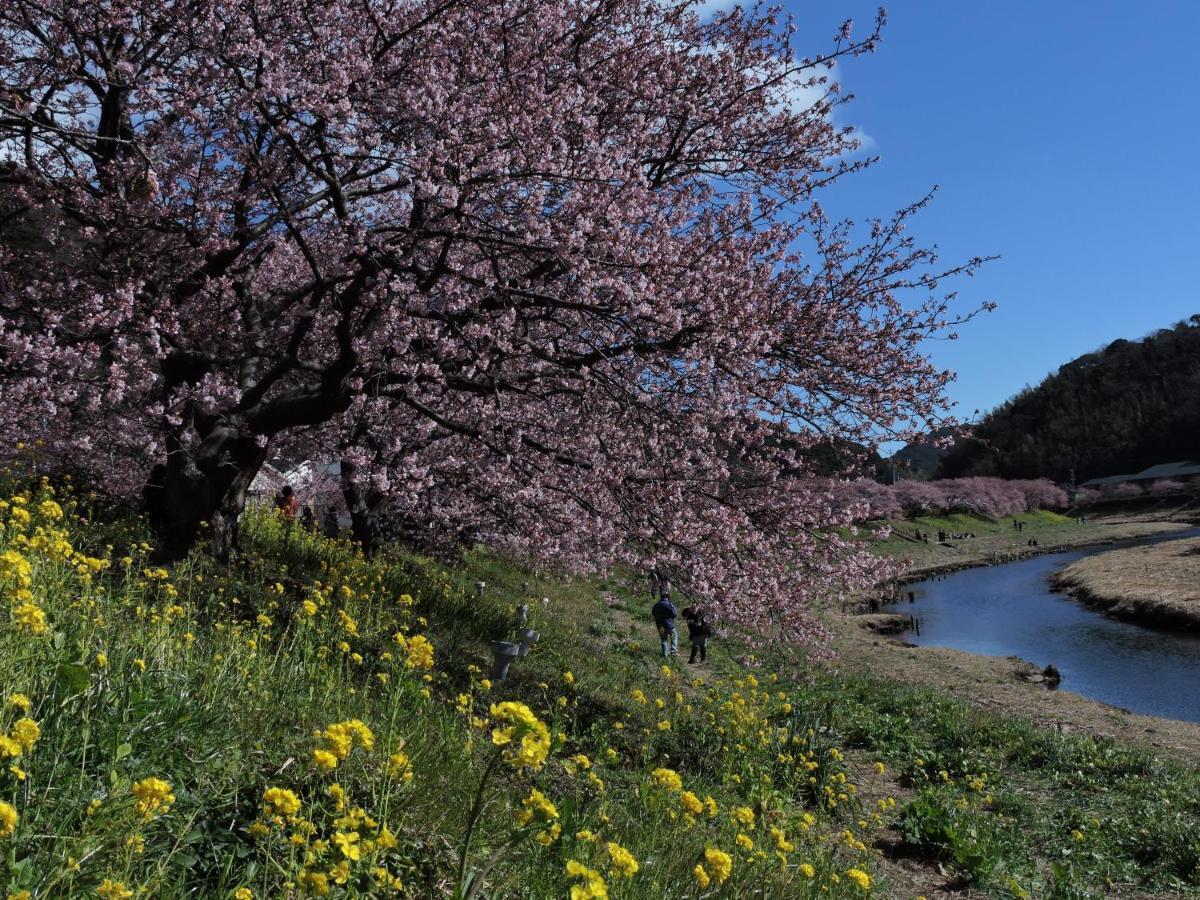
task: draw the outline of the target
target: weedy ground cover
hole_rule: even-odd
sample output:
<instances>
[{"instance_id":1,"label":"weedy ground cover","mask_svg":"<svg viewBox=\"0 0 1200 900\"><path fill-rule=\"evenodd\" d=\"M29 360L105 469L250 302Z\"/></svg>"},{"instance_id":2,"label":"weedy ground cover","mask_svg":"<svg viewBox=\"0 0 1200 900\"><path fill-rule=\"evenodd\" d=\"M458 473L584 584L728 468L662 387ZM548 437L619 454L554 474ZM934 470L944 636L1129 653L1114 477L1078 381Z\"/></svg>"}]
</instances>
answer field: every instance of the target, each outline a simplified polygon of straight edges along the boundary
<instances>
[{"instance_id":1,"label":"weedy ground cover","mask_svg":"<svg viewBox=\"0 0 1200 900\"><path fill-rule=\"evenodd\" d=\"M156 566L138 520L84 504L44 483L9 489L0 505L0 700L0 853L0 886L12 897L229 897L330 896L565 897L848 897L904 895L883 853L905 853L948 867L962 883L996 895L1100 896L1123 888L1197 893L1197 774L1104 742L1059 735L978 713L944 698L867 678L828 675L782 647L751 655L728 635L705 668L657 660L642 601L611 584L529 572L480 550L452 569L396 549L366 561L347 545L288 527L269 514L251 511L244 522L245 553L227 567L198 555L169 569ZM501 684L488 680L488 640L512 638L519 603L527 603L541 640Z\"/></svg>"}]
</instances>

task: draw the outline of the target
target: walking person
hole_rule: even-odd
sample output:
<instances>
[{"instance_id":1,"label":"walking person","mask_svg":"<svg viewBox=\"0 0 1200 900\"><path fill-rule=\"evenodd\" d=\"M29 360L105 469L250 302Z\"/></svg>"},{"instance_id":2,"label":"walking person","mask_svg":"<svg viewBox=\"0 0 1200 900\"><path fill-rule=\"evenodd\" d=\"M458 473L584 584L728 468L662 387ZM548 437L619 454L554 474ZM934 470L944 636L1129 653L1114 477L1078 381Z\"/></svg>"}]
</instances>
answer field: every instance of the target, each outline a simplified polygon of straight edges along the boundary
<instances>
[{"instance_id":1,"label":"walking person","mask_svg":"<svg viewBox=\"0 0 1200 900\"><path fill-rule=\"evenodd\" d=\"M336 509L330 505L325 511L322 522L322 531L327 538L335 539L339 537L340 531L340 526Z\"/></svg>"},{"instance_id":2,"label":"walking person","mask_svg":"<svg viewBox=\"0 0 1200 900\"><path fill-rule=\"evenodd\" d=\"M707 641L712 633L712 629L706 618L702 609L695 607L689 607L684 609L682 614L687 622L691 646L688 664L694 664L698 653L702 663L706 661L706 649Z\"/></svg>"},{"instance_id":3,"label":"walking person","mask_svg":"<svg viewBox=\"0 0 1200 900\"><path fill-rule=\"evenodd\" d=\"M658 631L662 647L663 656L667 659L678 654L678 636L675 624L676 610L669 597L664 594L652 607L651 613Z\"/></svg>"},{"instance_id":4,"label":"walking person","mask_svg":"<svg viewBox=\"0 0 1200 900\"><path fill-rule=\"evenodd\" d=\"M289 523L295 520L299 507L299 503L290 484L285 484L275 496L274 503L275 508L285 521Z\"/></svg>"}]
</instances>

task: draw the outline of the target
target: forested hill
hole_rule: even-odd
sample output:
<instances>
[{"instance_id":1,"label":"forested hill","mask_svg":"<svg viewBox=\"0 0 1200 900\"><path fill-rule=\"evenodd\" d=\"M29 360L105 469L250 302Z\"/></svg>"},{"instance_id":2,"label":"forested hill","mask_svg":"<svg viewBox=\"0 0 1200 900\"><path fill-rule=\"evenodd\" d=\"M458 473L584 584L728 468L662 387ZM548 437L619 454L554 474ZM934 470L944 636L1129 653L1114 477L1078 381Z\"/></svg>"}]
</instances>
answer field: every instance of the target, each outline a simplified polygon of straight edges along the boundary
<instances>
[{"instance_id":1,"label":"forested hill","mask_svg":"<svg viewBox=\"0 0 1200 900\"><path fill-rule=\"evenodd\" d=\"M1035 387L1023 391L987 415L975 430L975 439L963 442L942 460L941 475L951 477L973 474L1023 478L1044 477L1065 481L1073 470L1077 479L1138 471L1154 464L1200 457L1200 314L1136 341L1116 340L1105 348L1070 361Z\"/></svg>"}]
</instances>

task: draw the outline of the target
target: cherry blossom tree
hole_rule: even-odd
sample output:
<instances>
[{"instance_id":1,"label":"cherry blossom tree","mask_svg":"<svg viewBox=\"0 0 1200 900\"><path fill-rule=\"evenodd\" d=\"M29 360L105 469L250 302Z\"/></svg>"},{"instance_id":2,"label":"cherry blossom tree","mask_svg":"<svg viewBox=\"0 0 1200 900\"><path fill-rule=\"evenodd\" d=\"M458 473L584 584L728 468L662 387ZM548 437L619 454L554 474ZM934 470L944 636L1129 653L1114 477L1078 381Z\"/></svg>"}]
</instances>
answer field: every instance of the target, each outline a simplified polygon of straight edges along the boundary
<instances>
[{"instance_id":1,"label":"cherry blossom tree","mask_svg":"<svg viewBox=\"0 0 1200 900\"><path fill-rule=\"evenodd\" d=\"M1181 481L1174 479L1159 479L1152 482L1147 491L1152 494L1171 494L1181 492L1185 490L1185 486Z\"/></svg>"},{"instance_id":2,"label":"cherry blossom tree","mask_svg":"<svg viewBox=\"0 0 1200 900\"><path fill-rule=\"evenodd\" d=\"M1069 499L1066 491L1048 479L1033 479L1031 480L1019 480L1017 483L1024 497L1024 511L1032 511L1038 509L1058 510L1067 508L1069 504Z\"/></svg>"},{"instance_id":3,"label":"cherry blossom tree","mask_svg":"<svg viewBox=\"0 0 1200 900\"><path fill-rule=\"evenodd\" d=\"M1145 492L1143 488L1134 482L1121 482L1113 484L1101 486L1101 491L1104 496L1109 498L1124 499L1131 499L1144 496Z\"/></svg>"},{"instance_id":4,"label":"cherry blossom tree","mask_svg":"<svg viewBox=\"0 0 1200 900\"><path fill-rule=\"evenodd\" d=\"M149 479L165 544L182 553L203 532L215 553L230 553L249 483L269 455L347 460L346 485L494 544L577 568L654 564L671 569L684 590L718 601L731 620L806 628L803 609L835 583L866 584L880 571L829 528L844 521L826 495L807 487L795 447L835 438L867 443L937 421L948 377L920 354L920 340L961 320L940 282L977 264L943 266L904 229L924 201L862 229L827 218L817 201L821 189L863 167L852 132L832 120L843 98L828 75L837 60L874 49L882 19L860 39L845 25L822 55L797 55L791 28L771 13L737 10L705 20L691 2L518 0L6 0L0 9L0 196L6 227L0 231L0 441L42 440L46 453L91 473L106 490L135 495Z\"/></svg>"}]
</instances>

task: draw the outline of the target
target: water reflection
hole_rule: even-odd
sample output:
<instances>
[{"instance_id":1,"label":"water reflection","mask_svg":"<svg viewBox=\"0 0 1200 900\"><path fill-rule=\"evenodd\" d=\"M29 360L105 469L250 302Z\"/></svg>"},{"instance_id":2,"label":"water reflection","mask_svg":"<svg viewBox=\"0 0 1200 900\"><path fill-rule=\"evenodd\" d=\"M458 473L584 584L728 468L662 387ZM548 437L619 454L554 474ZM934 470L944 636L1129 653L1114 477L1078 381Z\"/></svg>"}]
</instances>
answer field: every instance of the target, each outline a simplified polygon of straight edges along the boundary
<instances>
[{"instance_id":1,"label":"water reflection","mask_svg":"<svg viewBox=\"0 0 1200 900\"><path fill-rule=\"evenodd\" d=\"M905 638L919 645L950 647L982 655L1019 656L1041 667L1052 663L1062 674L1061 687L1132 711L1200 722L1200 635L1165 632L1111 619L1049 591L1048 575L1079 558L1114 548L1107 546L1046 555L1004 565L967 570L910 586L917 600L898 609L921 620L921 636L909 634ZM1200 528L1118 545L1158 542L1200 535Z\"/></svg>"}]
</instances>

